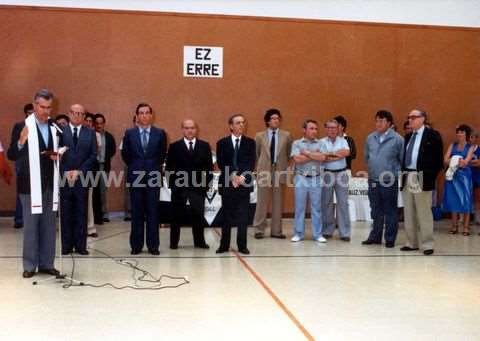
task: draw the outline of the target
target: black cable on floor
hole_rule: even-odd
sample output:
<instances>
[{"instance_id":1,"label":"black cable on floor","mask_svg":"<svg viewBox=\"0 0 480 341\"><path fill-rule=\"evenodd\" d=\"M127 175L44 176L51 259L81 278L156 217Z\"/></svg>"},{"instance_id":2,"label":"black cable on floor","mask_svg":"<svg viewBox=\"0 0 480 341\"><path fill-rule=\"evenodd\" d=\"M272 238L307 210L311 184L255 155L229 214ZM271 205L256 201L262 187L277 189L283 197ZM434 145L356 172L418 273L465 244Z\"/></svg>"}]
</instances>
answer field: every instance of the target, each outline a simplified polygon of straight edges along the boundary
<instances>
[{"instance_id":1,"label":"black cable on floor","mask_svg":"<svg viewBox=\"0 0 480 341\"><path fill-rule=\"evenodd\" d=\"M157 290L177 288L190 283L186 276L180 277L166 275L162 275L157 278L148 271L139 267L139 261L135 259L116 259L102 251L91 248L89 249L99 253L114 261L116 264L132 269L132 278L135 284L133 285L117 286L109 282L98 285L84 282L74 283L75 265L75 257L71 253L72 265L72 269L70 278L70 282L61 286L65 289L72 287L85 287L100 288L109 287L118 290L128 289L139 290ZM166 278L173 280L181 280L182 282L176 285L163 285L162 280ZM141 282L152 284L148 286L141 286Z\"/></svg>"}]
</instances>

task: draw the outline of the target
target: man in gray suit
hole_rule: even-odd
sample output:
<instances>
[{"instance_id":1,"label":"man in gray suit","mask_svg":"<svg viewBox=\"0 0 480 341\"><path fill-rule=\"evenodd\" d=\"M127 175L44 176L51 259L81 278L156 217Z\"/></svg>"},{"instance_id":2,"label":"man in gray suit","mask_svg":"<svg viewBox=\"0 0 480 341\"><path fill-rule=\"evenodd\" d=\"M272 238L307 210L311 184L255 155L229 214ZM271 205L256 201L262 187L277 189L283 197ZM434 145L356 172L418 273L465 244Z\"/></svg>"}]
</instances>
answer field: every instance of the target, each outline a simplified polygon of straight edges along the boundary
<instances>
[{"instance_id":1,"label":"man in gray suit","mask_svg":"<svg viewBox=\"0 0 480 341\"><path fill-rule=\"evenodd\" d=\"M59 272L54 268L56 232L54 207L58 203L54 203L54 160L56 156L50 154L54 147L54 141L57 137L52 131L49 121L49 116L52 110L53 94L44 89L37 92L34 97L34 113L13 132L8 154L9 159L18 163L18 190L23 209L24 225L23 256L24 278L29 278L35 275L37 268L39 273L43 273L58 276ZM31 160L37 160L30 165L30 153L39 153ZM36 127L35 132L30 131L27 126ZM38 171L38 174L32 174L33 184L29 173Z\"/></svg>"},{"instance_id":2,"label":"man in gray suit","mask_svg":"<svg viewBox=\"0 0 480 341\"><path fill-rule=\"evenodd\" d=\"M286 172L291 151L292 141L289 132L279 129L282 117L280 111L276 109L268 109L264 115L264 119L267 129L256 134L255 140L256 144L257 172L257 201L254 222L256 228L255 239L262 239L265 235L267 212L269 203L271 202L272 219L271 222L271 237L283 239L287 238L282 232L283 186L286 182L287 176Z\"/></svg>"}]
</instances>

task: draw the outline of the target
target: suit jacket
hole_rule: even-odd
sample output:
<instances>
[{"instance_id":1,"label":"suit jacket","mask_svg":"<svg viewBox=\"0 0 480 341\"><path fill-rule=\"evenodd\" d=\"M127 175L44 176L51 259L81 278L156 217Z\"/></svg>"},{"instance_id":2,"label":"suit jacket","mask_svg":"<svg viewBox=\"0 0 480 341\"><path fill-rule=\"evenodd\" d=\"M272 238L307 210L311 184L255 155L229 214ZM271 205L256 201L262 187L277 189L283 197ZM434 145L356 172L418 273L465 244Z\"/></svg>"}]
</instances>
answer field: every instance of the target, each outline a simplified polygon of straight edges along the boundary
<instances>
[{"instance_id":1,"label":"suit jacket","mask_svg":"<svg viewBox=\"0 0 480 341\"><path fill-rule=\"evenodd\" d=\"M28 140L20 151L18 148L18 142L21 132L25 125L25 121L15 124L13 129L9 148L7 152L7 156L11 161L15 161L17 170L17 192L23 194L31 194L30 185L30 172L29 163ZM40 154L40 166L41 178L42 192L48 189L52 190L53 186L53 177L54 163L50 158ZM40 131L37 126L39 141L39 149L40 153L46 150L53 150L53 137L49 128L49 141L48 146L45 145Z\"/></svg>"},{"instance_id":2,"label":"suit jacket","mask_svg":"<svg viewBox=\"0 0 480 341\"><path fill-rule=\"evenodd\" d=\"M134 182L137 178L138 175L133 172L146 172L151 177L159 176L166 156L167 145L166 144L166 135L163 129L151 126L150 134L146 153L144 153L141 142L140 132L138 127L131 128L126 131L123 140L122 150L121 154L124 161L128 168L127 175L127 181L130 183Z\"/></svg>"},{"instance_id":3,"label":"suit jacket","mask_svg":"<svg viewBox=\"0 0 480 341\"><path fill-rule=\"evenodd\" d=\"M257 133L255 138L256 148L256 157L257 163L256 168L257 174L260 172L271 172L271 166L270 143L269 139L268 129ZM283 171L287 170L288 166L288 162L290 157L292 144L292 139L290 133L284 130L278 129L278 134L276 134L277 152L276 170ZM280 183L285 183L287 178L286 174L282 174L280 178Z\"/></svg>"},{"instance_id":4,"label":"suit jacket","mask_svg":"<svg viewBox=\"0 0 480 341\"><path fill-rule=\"evenodd\" d=\"M212 170L213 172L212 155L210 146L207 142L197 139L195 145L192 155L188 150L183 138L169 145L165 171L169 172L168 177L169 188L174 192L184 189L194 190L199 192L206 193L209 187L209 184L213 177ZM178 187L175 183L177 179L179 184L185 184L185 176L188 176L188 183L183 187ZM202 176L206 179L202 183ZM199 184L205 184L199 187ZM197 187L193 184L198 184Z\"/></svg>"},{"instance_id":5,"label":"suit jacket","mask_svg":"<svg viewBox=\"0 0 480 341\"><path fill-rule=\"evenodd\" d=\"M221 195L227 195L239 192L242 193L250 193L253 189L253 178L252 174L255 168L256 152L255 141L248 137L242 136L239 147L237 162L238 167L235 170L233 166L234 146L232 142L231 135L219 140L216 146L217 163L221 173L219 179L219 191ZM243 175L246 179L244 185L237 188L234 188L230 180L226 181L227 177L232 175L234 172L239 175Z\"/></svg>"},{"instance_id":6,"label":"suit jacket","mask_svg":"<svg viewBox=\"0 0 480 341\"><path fill-rule=\"evenodd\" d=\"M69 125L63 128L63 133L61 136L60 146L65 146L69 148L62 156L60 164L60 171L63 173L72 170L77 170L81 171L85 174L90 171L93 171L96 163L97 151L96 135L94 130L83 126L80 130L77 145L74 146L72 130Z\"/></svg>"},{"instance_id":7,"label":"suit jacket","mask_svg":"<svg viewBox=\"0 0 480 341\"><path fill-rule=\"evenodd\" d=\"M430 191L434 189L436 179L439 173L443 168L443 143L440 134L436 131L430 128L425 127L419 149L417 163L417 172L423 172L423 191ZM407 168L405 164L406 154L406 150L413 133L410 133L405 136L404 150L402 164L402 169L404 172ZM406 176L404 174L402 183L404 184L406 180Z\"/></svg>"},{"instance_id":8,"label":"suit jacket","mask_svg":"<svg viewBox=\"0 0 480 341\"><path fill-rule=\"evenodd\" d=\"M116 151L116 142L112 134L108 133L110 132L105 131L105 154L104 169L106 173L110 172L111 168L111 158L115 155Z\"/></svg>"}]
</instances>

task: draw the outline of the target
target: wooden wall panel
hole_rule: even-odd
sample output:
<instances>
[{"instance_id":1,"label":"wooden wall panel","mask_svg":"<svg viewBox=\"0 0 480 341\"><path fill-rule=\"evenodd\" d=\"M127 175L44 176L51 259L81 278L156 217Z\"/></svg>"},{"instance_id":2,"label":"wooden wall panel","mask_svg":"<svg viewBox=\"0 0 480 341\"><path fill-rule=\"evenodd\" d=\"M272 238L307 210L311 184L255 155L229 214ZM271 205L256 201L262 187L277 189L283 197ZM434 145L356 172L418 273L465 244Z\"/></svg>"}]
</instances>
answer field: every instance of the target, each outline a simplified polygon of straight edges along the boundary
<instances>
[{"instance_id":1,"label":"wooden wall panel","mask_svg":"<svg viewBox=\"0 0 480 341\"><path fill-rule=\"evenodd\" d=\"M151 103L156 112L156 124L166 129L172 141L180 137L179 123L187 115L199 121L202 136L214 146L216 140L227 133L226 119L233 112L245 113L249 122L249 136L263 128L263 112L270 107L278 107L284 115L284 127L292 132L295 137L301 137L301 123L307 117L322 121L336 113L344 114L349 119L349 132L355 139L359 148L358 160L354 162L354 170L364 169L361 149L366 135L372 130L374 113L381 108L391 109L400 125L411 108L419 106L431 113L431 119L448 142L453 138L455 125L464 121L480 129L478 82L480 78L480 30L473 29L331 22L327 21L295 20L153 13L0 7L0 100L0 137L7 144L12 124L22 118L21 109L39 87L48 87L57 97L56 112L65 112L72 103L80 102L93 112L107 113L107 127L119 141L124 130L129 127L136 104L143 100ZM224 46L224 79L201 79L183 78L183 45ZM14 206L14 189L2 185L1 210L11 210ZM120 210L122 203L122 189L110 190L110 210ZM289 191L286 204L287 212L293 212L293 194ZM114 169L120 170L123 166L118 154L113 161Z\"/></svg>"}]
</instances>

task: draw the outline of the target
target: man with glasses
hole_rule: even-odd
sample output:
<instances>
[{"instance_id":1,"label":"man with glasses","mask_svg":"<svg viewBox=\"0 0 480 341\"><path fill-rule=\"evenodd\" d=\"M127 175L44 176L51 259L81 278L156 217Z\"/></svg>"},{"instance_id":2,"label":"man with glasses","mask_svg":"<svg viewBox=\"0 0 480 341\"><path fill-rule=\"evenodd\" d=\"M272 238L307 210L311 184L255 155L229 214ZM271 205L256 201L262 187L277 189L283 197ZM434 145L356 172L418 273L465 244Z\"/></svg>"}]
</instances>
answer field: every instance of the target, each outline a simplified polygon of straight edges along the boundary
<instances>
[{"instance_id":1,"label":"man with glasses","mask_svg":"<svg viewBox=\"0 0 480 341\"><path fill-rule=\"evenodd\" d=\"M93 175L92 172L95 166L97 150L95 131L84 126L85 108L79 104L75 104L70 107L68 115L70 121L68 126L64 127L61 141L61 145L68 148L61 158L60 167L61 173L67 180L61 189L61 216L62 254L66 255L71 253L75 250L79 255L89 255L86 246L87 237L88 205L88 191L91 184L86 181L88 174Z\"/></svg>"},{"instance_id":2,"label":"man with glasses","mask_svg":"<svg viewBox=\"0 0 480 341\"><path fill-rule=\"evenodd\" d=\"M404 149L404 156L402 164L403 177L402 186L405 219L405 229L407 240L406 245L401 248L401 251L415 251L422 247L424 255L429 255L434 254L432 202L432 190L434 189L437 176L443 167L443 145L441 136L438 132L426 126L427 114L423 110L415 109L409 113L408 118L412 132L406 135Z\"/></svg>"},{"instance_id":3,"label":"man with glasses","mask_svg":"<svg viewBox=\"0 0 480 341\"><path fill-rule=\"evenodd\" d=\"M321 140L322 144L322 153L326 154L324 173L324 181L322 195L323 206L324 210L325 228L322 235L327 239L332 237L337 221L339 229L340 237L342 241L349 242L351 229L348 202L348 193L349 177L347 169L346 157L350 155L350 150L347 142L344 138L339 136L338 123L335 119L330 119L325 123L325 127L327 136ZM336 197L336 204L334 209L333 196L334 190ZM336 222L334 215L334 210L336 210Z\"/></svg>"},{"instance_id":4,"label":"man with glasses","mask_svg":"<svg viewBox=\"0 0 480 341\"><path fill-rule=\"evenodd\" d=\"M366 240L361 243L364 245L381 244L384 235L385 243L385 247L390 248L394 247L398 229L398 216L397 212L398 200L398 178L401 168L401 164L403 156L403 138L392 129L393 121L393 116L389 111L381 110L376 113L375 120L375 131L368 135L364 148L364 157L368 167L368 193L373 221L373 228ZM385 225L385 234L383 232Z\"/></svg>"}]
</instances>

